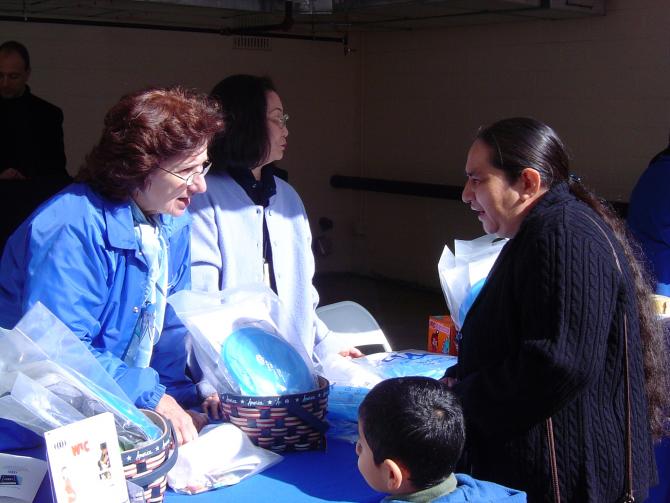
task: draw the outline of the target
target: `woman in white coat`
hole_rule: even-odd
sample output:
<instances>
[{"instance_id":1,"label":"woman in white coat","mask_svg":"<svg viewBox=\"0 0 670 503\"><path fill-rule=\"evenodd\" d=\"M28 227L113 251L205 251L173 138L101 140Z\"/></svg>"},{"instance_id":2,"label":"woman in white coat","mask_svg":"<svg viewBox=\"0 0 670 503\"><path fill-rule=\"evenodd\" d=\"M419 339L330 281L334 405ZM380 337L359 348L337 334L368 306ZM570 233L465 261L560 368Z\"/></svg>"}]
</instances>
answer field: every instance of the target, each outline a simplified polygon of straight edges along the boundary
<instances>
[{"instance_id":1,"label":"woman in white coat","mask_svg":"<svg viewBox=\"0 0 670 503\"><path fill-rule=\"evenodd\" d=\"M290 333L285 335L294 345L298 345L315 360L336 352L346 356L358 357L362 355L358 349L340 347L335 337L328 337L328 330L315 314L319 298L312 284L314 261L311 249L311 233L305 209L297 192L286 182L275 175L274 162L282 159L287 145L287 114L270 78L247 75L233 75L219 82L212 91L212 97L221 103L226 125L225 130L211 146L210 155L213 165L208 181L208 192L193 200L191 211L193 216L192 237L192 284L194 290L217 291L252 283L263 283L273 289L287 309L290 322ZM215 418L218 414L211 400L206 399L204 405ZM211 395L206 388L201 390L202 395Z\"/></svg>"}]
</instances>

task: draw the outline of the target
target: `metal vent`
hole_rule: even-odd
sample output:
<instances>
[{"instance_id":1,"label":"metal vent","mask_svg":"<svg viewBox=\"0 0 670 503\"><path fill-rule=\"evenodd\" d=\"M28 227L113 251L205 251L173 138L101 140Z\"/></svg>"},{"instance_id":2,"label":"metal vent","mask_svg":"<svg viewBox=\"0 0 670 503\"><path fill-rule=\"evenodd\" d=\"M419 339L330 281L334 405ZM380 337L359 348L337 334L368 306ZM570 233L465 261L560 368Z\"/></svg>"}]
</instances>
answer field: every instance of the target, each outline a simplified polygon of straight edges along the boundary
<instances>
[{"instance_id":1,"label":"metal vent","mask_svg":"<svg viewBox=\"0 0 670 503\"><path fill-rule=\"evenodd\" d=\"M270 42L269 38L264 37L252 36L237 36L233 38L233 49L248 50L261 50L270 51L271 49Z\"/></svg>"}]
</instances>

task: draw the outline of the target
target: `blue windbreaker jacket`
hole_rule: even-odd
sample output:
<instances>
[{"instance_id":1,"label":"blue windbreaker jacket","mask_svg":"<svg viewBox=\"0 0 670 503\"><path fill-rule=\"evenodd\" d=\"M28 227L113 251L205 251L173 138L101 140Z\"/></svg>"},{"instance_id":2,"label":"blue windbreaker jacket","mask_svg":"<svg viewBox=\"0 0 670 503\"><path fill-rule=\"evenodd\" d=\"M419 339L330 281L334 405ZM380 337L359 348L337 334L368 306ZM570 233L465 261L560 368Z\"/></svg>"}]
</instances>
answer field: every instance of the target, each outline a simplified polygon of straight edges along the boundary
<instances>
[{"instance_id":1,"label":"blue windbreaker jacket","mask_svg":"<svg viewBox=\"0 0 670 503\"><path fill-rule=\"evenodd\" d=\"M46 202L23 223L7 242L0 264L0 326L11 329L30 307L40 301L80 338L138 407L153 409L167 389L177 401L190 405L196 400L195 387L184 379L185 365L185 351L170 351L183 342L186 332L168 304L162 335L155 348L150 368L131 368L122 361L139 315L148 276L148 267L137 245L129 203L113 202L101 196L85 184L73 184ZM175 218L163 215L162 219L169 241L169 294L190 287L190 215Z\"/></svg>"}]
</instances>

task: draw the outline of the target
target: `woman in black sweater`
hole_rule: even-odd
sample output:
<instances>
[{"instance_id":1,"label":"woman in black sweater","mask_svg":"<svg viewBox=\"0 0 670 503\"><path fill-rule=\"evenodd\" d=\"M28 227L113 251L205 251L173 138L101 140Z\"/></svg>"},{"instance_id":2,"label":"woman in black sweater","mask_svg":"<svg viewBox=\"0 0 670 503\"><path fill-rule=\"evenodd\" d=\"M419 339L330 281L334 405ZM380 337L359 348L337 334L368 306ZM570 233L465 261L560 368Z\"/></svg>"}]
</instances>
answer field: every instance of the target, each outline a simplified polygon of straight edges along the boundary
<instances>
[{"instance_id":1,"label":"woman in black sweater","mask_svg":"<svg viewBox=\"0 0 670 503\"><path fill-rule=\"evenodd\" d=\"M476 212L486 232L509 238L464 322L458 365L447 372L447 380L461 399L465 413L468 439L462 466L474 476L527 491L530 501L615 502L628 491L626 438L632 443L632 493L637 501L643 501L656 478L651 436L664 434L663 418L667 410L666 350L660 326L655 322L649 299L649 289L627 239L621 222L568 172L568 157L561 141L551 128L533 119L519 118L500 121L480 130L468 154L463 201ZM626 367L630 385L630 435L627 434Z\"/></svg>"}]
</instances>

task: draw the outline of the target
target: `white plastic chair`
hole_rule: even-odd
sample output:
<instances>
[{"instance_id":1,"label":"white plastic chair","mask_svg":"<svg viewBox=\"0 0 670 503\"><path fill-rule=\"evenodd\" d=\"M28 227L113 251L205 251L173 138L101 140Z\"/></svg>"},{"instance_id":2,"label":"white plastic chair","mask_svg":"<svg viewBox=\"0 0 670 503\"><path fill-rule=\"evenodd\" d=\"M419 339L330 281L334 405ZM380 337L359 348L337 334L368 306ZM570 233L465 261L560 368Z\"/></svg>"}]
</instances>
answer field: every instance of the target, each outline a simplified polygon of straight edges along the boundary
<instances>
[{"instance_id":1,"label":"white plastic chair","mask_svg":"<svg viewBox=\"0 0 670 503\"><path fill-rule=\"evenodd\" d=\"M332 332L336 333L338 337L345 338L347 344L354 347L370 345L381 345L388 352L392 351L390 344L374 317L361 305L352 301L343 301L319 307L315 310L318 316Z\"/></svg>"}]
</instances>

